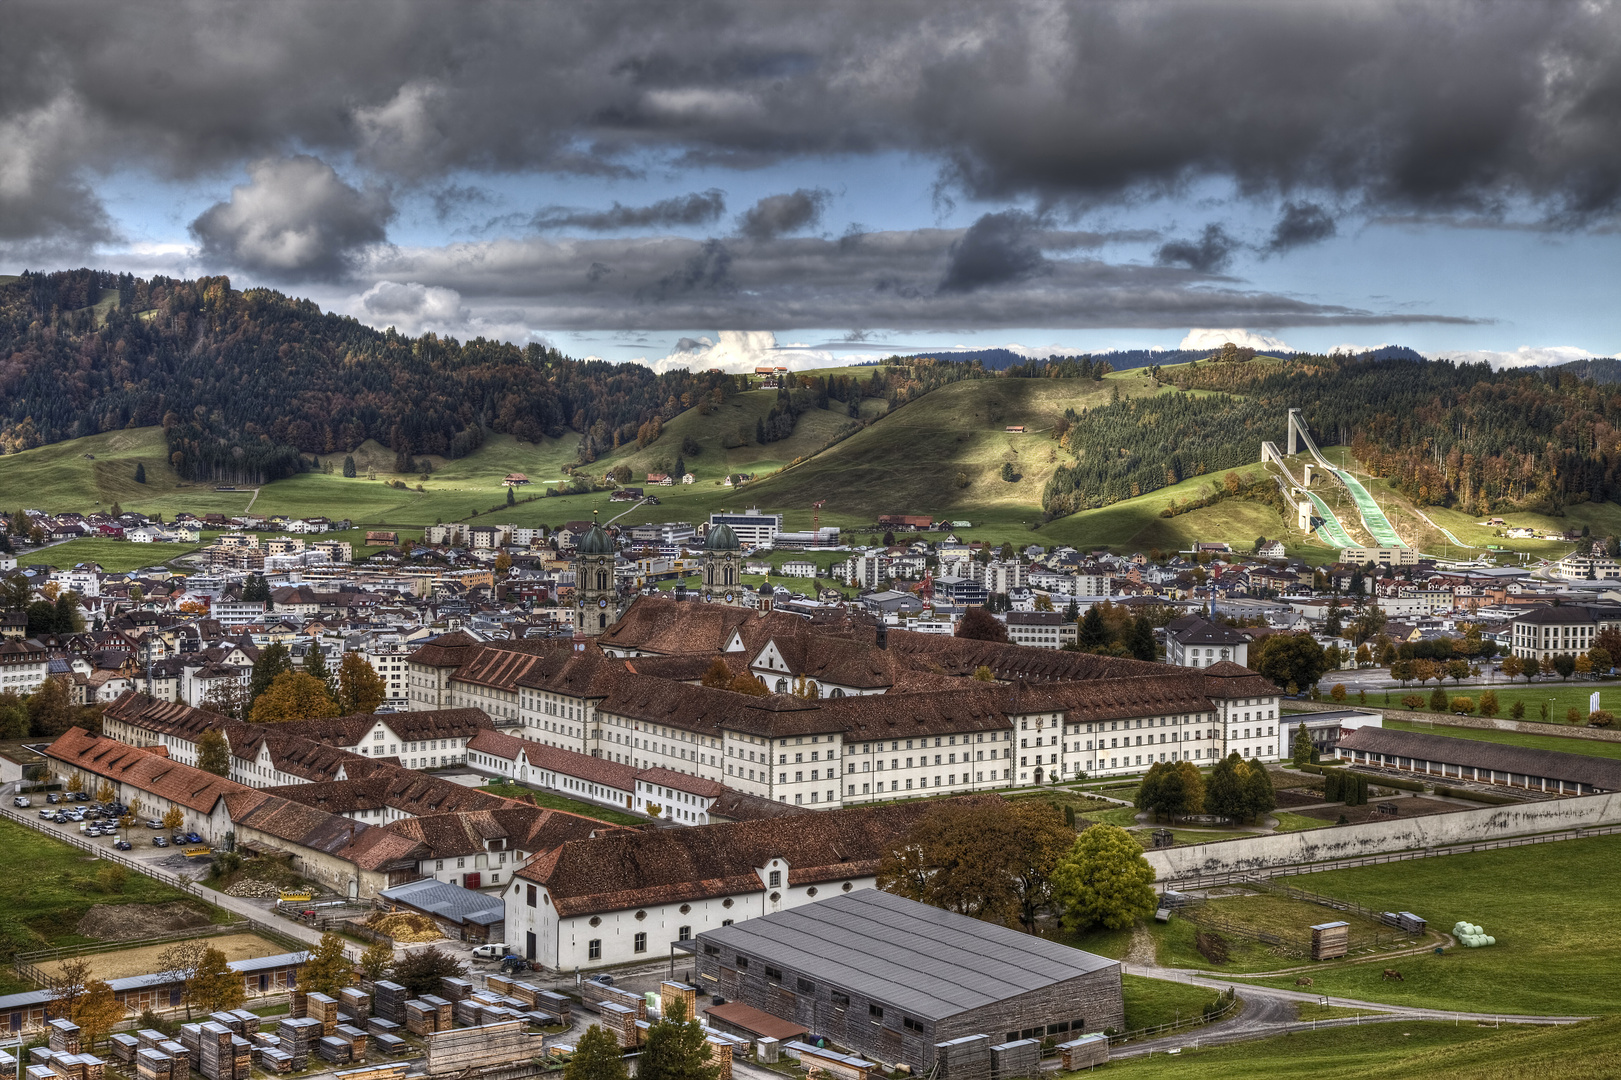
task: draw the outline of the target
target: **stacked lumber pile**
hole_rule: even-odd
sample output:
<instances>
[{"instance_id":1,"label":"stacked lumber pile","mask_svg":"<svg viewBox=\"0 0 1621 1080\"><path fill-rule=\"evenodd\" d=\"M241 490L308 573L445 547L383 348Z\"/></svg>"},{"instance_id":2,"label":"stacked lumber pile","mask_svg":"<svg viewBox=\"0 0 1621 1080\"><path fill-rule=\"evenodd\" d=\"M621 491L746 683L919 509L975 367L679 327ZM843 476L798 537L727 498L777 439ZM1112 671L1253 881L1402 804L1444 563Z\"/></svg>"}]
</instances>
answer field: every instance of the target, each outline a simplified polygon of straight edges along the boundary
<instances>
[{"instance_id":1,"label":"stacked lumber pile","mask_svg":"<svg viewBox=\"0 0 1621 1080\"><path fill-rule=\"evenodd\" d=\"M458 1001L472 994L474 988L470 980L445 976L441 978L441 996L454 1001Z\"/></svg>"},{"instance_id":2,"label":"stacked lumber pile","mask_svg":"<svg viewBox=\"0 0 1621 1080\"><path fill-rule=\"evenodd\" d=\"M292 1071L301 1072L307 1067L310 1053L314 1043L320 1036L320 1023L311 1017L283 1019L278 1026L279 1048L290 1056Z\"/></svg>"},{"instance_id":3,"label":"stacked lumber pile","mask_svg":"<svg viewBox=\"0 0 1621 1080\"><path fill-rule=\"evenodd\" d=\"M614 1002L604 1001L599 1003L600 1016L599 1025L606 1031L613 1035L620 1046L626 1049L634 1048L640 1044L641 1035L637 1026L638 1017L635 1010Z\"/></svg>"},{"instance_id":4,"label":"stacked lumber pile","mask_svg":"<svg viewBox=\"0 0 1621 1080\"><path fill-rule=\"evenodd\" d=\"M8 1052L0 1051L0 1078L15 1078L17 1071L17 1058Z\"/></svg>"},{"instance_id":5,"label":"stacked lumber pile","mask_svg":"<svg viewBox=\"0 0 1621 1080\"><path fill-rule=\"evenodd\" d=\"M338 1022L339 1003L336 998L320 993L312 993L307 994L308 1016L320 1022L322 1036L331 1036Z\"/></svg>"},{"instance_id":6,"label":"stacked lumber pile","mask_svg":"<svg viewBox=\"0 0 1621 1080\"><path fill-rule=\"evenodd\" d=\"M408 1066L402 1063L368 1066L334 1073L335 1080L404 1080Z\"/></svg>"},{"instance_id":7,"label":"stacked lumber pile","mask_svg":"<svg viewBox=\"0 0 1621 1080\"><path fill-rule=\"evenodd\" d=\"M373 1036L379 1036L384 1035L397 1036L400 1028L399 1024L378 1016L372 1016L367 1021L366 1027L369 1034Z\"/></svg>"},{"instance_id":8,"label":"stacked lumber pile","mask_svg":"<svg viewBox=\"0 0 1621 1080\"><path fill-rule=\"evenodd\" d=\"M172 1080L172 1065L169 1058L156 1049L142 1048L137 1051L135 1057L135 1074L138 1080Z\"/></svg>"},{"instance_id":9,"label":"stacked lumber pile","mask_svg":"<svg viewBox=\"0 0 1621 1080\"><path fill-rule=\"evenodd\" d=\"M685 1009L684 1016L688 1019L694 1019L697 1015L696 1002L697 988L689 984L670 981L661 981L659 989L662 1015L669 1016L672 1001L679 999L684 1003Z\"/></svg>"},{"instance_id":10,"label":"stacked lumber pile","mask_svg":"<svg viewBox=\"0 0 1621 1080\"><path fill-rule=\"evenodd\" d=\"M435 995L423 995L419 1000L435 1009L437 1016L434 1030L447 1030L453 1026L453 1012L454 1002Z\"/></svg>"},{"instance_id":11,"label":"stacked lumber pile","mask_svg":"<svg viewBox=\"0 0 1621 1080\"><path fill-rule=\"evenodd\" d=\"M542 1038L527 1034L522 1023L508 1022L499 1024L437 1032L427 1037L426 1069L429 1075L440 1075L528 1061L542 1052Z\"/></svg>"},{"instance_id":12,"label":"stacked lumber pile","mask_svg":"<svg viewBox=\"0 0 1621 1080\"><path fill-rule=\"evenodd\" d=\"M304 1018L308 1015L307 1002L307 992L292 990L289 997L289 1017L296 1019Z\"/></svg>"},{"instance_id":13,"label":"stacked lumber pile","mask_svg":"<svg viewBox=\"0 0 1621 1080\"><path fill-rule=\"evenodd\" d=\"M63 1017L48 1022L48 1048L54 1053L62 1053L76 1055L80 1053L81 1047L80 1027Z\"/></svg>"},{"instance_id":14,"label":"stacked lumber pile","mask_svg":"<svg viewBox=\"0 0 1621 1080\"><path fill-rule=\"evenodd\" d=\"M121 1063L128 1065L133 1065L135 1052L142 1048L139 1041L135 1036L124 1033L116 1033L110 1036L110 1047L113 1058ZM15 1066L13 1061L12 1074L15 1070Z\"/></svg>"},{"instance_id":15,"label":"stacked lumber pile","mask_svg":"<svg viewBox=\"0 0 1621 1080\"><path fill-rule=\"evenodd\" d=\"M539 1009L557 1017L560 1024L567 1026L572 1025L572 1014L573 1000L567 996L550 991L542 990L536 994L536 1005Z\"/></svg>"},{"instance_id":16,"label":"stacked lumber pile","mask_svg":"<svg viewBox=\"0 0 1621 1080\"><path fill-rule=\"evenodd\" d=\"M398 1024L405 1023L404 1006L410 995L406 988L402 985L385 980L376 982L372 998L373 1014Z\"/></svg>"},{"instance_id":17,"label":"stacked lumber pile","mask_svg":"<svg viewBox=\"0 0 1621 1080\"><path fill-rule=\"evenodd\" d=\"M315 1047L317 1055L322 1059L334 1064L346 1064L352 1060L352 1048L350 1044L334 1035L320 1038Z\"/></svg>"},{"instance_id":18,"label":"stacked lumber pile","mask_svg":"<svg viewBox=\"0 0 1621 1080\"><path fill-rule=\"evenodd\" d=\"M368 1036L367 1032L351 1024L339 1024L335 1031L335 1036L351 1044L353 1060L363 1061L366 1055Z\"/></svg>"},{"instance_id":19,"label":"stacked lumber pile","mask_svg":"<svg viewBox=\"0 0 1621 1080\"><path fill-rule=\"evenodd\" d=\"M347 987L339 991L339 1000L344 1010L353 1018L357 1020L365 1020L371 1016L371 995L357 987Z\"/></svg>"},{"instance_id":20,"label":"stacked lumber pile","mask_svg":"<svg viewBox=\"0 0 1621 1080\"><path fill-rule=\"evenodd\" d=\"M413 999L405 1002L404 1006L406 1031L423 1038L438 1030L438 1011L436 1007L420 1000Z\"/></svg>"},{"instance_id":21,"label":"stacked lumber pile","mask_svg":"<svg viewBox=\"0 0 1621 1080\"><path fill-rule=\"evenodd\" d=\"M635 1011L637 1019L647 1020L646 1003L645 998L641 995L586 979L581 988L583 1002L589 1008L599 1009L602 1003L611 1002Z\"/></svg>"}]
</instances>

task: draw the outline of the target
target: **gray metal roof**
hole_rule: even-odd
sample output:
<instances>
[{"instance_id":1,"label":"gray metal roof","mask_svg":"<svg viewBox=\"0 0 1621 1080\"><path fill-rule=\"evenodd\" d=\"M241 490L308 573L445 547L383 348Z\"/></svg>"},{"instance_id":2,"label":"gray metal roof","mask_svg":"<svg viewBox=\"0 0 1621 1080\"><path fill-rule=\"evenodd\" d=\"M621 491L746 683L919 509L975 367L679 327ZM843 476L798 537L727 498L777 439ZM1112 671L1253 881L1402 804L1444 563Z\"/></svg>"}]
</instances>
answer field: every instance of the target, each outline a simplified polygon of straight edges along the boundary
<instances>
[{"instance_id":1,"label":"gray metal roof","mask_svg":"<svg viewBox=\"0 0 1621 1080\"><path fill-rule=\"evenodd\" d=\"M486 926L502 922L505 916L503 900L498 896L490 896L480 892L428 878L383 890L380 895L424 912L429 913L460 923L469 922Z\"/></svg>"},{"instance_id":2,"label":"gray metal roof","mask_svg":"<svg viewBox=\"0 0 1621 1080\"><path fill-rule=\"evenodd\" d=\"M737 952L751 959L751 978L763 963L779 964L795 974L847 990L920 1019L936 1021L1093 972L1119 967L1118 962L1024 933L901 898L877 889L862 889L801 907L702 933L699 941L720 946L725 961Z\"/></svg>"}]
</instances>

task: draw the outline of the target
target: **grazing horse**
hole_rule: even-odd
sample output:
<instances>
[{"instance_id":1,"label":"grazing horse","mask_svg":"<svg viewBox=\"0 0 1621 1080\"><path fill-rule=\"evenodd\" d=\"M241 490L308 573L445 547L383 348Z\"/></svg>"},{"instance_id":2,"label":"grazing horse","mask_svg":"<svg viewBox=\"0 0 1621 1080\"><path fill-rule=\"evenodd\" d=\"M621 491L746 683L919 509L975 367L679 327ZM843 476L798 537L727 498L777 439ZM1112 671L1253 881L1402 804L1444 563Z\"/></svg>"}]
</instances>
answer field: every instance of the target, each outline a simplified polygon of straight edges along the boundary
<instances>
[{"instance_id":1,"label":"grazing horse","mask_svg":"<svg viewBox=\"0 0 1621 1080\"><path fill-rule=\"evenodd\" d=\"M1384 969L1383 976L1384 980L1394 979L1398 981L1405 981L1401 973L1395 969Z\"/></svg>"},{"instance_id":2,"label":"grazing horse","mask_svg":"<svg viewBox=\"0 0 1621 1080\"><path fill-rule=\"evenodd\" d=\"M1309 977L1304 977L1304 976L1297 979L1295 985L1305 987L1313 986L1313 980Z\"/></svg>"}]
</instances>

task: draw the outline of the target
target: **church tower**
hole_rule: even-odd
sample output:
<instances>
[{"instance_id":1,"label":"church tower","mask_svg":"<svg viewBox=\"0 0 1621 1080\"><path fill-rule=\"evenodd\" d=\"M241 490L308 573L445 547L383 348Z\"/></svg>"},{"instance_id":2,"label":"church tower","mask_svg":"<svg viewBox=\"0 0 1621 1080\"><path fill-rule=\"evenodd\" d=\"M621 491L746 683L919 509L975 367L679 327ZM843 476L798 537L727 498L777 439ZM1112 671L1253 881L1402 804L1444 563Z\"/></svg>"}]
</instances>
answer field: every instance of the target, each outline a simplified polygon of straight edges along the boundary
<instances>
[{"instance_id":1,"label":"church tower","mask_svg":"<svg viewBox=\"0 0 1621 1080\"><path fill-rule=\"evenodd\" d=\"M578 544L574 561L576 606L574 623L576 632L588 636L596 636L618 617L618 598L614 572L615 556L615 543L599 525L594 524Z\"/></svg>"},{"instance_id":2,"label":"church tower","mask_svg":"<svg viewBox=\"0 0 1621 1080\"><path fill-rule=\"evenodd\" d=\"M729 525L719 524L709 529L701 556L702 576L700 594L703 602L717 602L743 606L743 593L741 553L741 543Z\"/></svg>"}]
</instances>

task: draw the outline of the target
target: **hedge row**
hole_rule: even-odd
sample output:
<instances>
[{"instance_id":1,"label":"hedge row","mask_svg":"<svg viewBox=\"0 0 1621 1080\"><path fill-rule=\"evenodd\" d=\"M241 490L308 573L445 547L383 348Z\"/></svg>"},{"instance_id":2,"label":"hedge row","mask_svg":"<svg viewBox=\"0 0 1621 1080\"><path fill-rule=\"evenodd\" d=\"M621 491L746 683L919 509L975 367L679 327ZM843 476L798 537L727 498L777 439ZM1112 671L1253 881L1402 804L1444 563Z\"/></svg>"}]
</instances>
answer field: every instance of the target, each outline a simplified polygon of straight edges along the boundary
<instances>
[{"instance_id":1,"label":"hedge row","mask_svg":"<svg viewBox=\"0 0 1621 1080\"><path fill-rule=\"evenodd\" d=\"M1519 803L1524 801L1511 796L1489 792L1483 792L1474 790L1437 786L1435 790L1435 795L1454 797L1494 805L1502 805Z\"/></svg>"}]
</instances>

